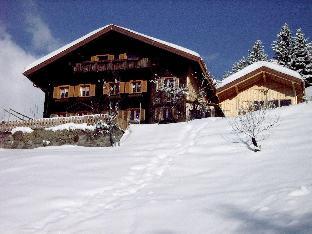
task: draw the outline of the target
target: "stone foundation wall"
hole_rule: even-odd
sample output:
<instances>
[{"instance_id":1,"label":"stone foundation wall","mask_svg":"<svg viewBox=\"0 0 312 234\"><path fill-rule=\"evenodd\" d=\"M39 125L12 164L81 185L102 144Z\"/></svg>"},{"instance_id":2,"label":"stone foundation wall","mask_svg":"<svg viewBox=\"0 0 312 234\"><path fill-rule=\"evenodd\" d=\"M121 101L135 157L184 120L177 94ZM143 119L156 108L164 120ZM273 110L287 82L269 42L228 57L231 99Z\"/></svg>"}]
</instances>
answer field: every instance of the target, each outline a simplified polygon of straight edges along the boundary
<instances>
[{"instance_id":1,"label":"stone foundation wall","mask_svg":"<svg viewBox=\"0 0 312 234\"><path fill-rule=\"evenodd\" d=\"M89 130L62 130L54 131L42 129L36 129L31 133L25 133L18 131L13 134L9 132L0 132L0 148L15 149L31 149L39 147L52 146L70 145L74 145L92 147L108 147L114 144L118 144L124 132L124 131L116 127L111 131L111 134L105 130L97 129L93 131Z\"/></svg>"}]
</instances>

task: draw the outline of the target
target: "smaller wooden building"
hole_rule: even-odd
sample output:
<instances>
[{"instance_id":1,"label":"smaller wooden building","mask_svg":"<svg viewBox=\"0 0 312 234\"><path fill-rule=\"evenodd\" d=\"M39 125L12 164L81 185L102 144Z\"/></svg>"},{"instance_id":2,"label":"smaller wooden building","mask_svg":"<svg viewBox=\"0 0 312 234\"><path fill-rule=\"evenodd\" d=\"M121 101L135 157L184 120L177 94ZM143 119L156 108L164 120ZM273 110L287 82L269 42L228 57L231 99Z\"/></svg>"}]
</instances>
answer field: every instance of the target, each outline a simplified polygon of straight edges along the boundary
<instances>
[{"instance_id":1,"label":"smaller wooden building","mask_svg":"<svg viewBox=\"0 0 312 234\"><path fill-rule=\"evenodd\" d=\"M221 108L225 116L229 117L238 115L240 110L252 104L272 104L276 107L292 105L302 102L304 94L304 82L299 73L274 63L261 61L248 66L240 71L226 78L218 85L217 92Z\"/></svg>"}]
</instances>

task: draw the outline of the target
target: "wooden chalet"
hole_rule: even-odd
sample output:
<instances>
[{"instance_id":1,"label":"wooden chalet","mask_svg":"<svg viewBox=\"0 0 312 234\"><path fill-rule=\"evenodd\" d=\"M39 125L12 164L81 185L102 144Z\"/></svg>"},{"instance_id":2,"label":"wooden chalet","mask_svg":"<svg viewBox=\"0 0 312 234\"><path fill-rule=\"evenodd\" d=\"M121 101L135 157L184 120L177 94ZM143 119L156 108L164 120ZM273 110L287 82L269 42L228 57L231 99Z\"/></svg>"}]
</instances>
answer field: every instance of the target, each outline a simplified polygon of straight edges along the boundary
<instances>
[{"instance_id":1,"label":"wooden chalet","mask_svg":"<svg viewBox=\"0 0 312 234\"><path fill-rule=\"evenodd\" d=\"M48 55L28 66L23 74L33 82L34 86L40 88L45 94L44 117L68 116L97 114L106 113L118 106L119 117L129 122L152 123L169 120L182 121L189 119L219 115L223 114L218 107L218 100L215 89L204 62L197 53L185 48L115 25L111 24L94 31ZM159 87L165 86L187 87L188 93L178 106L172 106L169 95L161 96L157 95ZM204 100L209 106L205 113L197 108L199 100L199 88L204 88L205 95ZM179 107L183 111L176 111Z\"/></svg>"},{"instance_id":2,"label":"wooden chalet","mask_svg":"<svg viewBox=\"0 0 312 234\"><path fill-rule=\"evenodd\" d=\"M290 105L297 104L303 101L304 91L304 82L299 73L276 64L268 62L261 61L255 63L228 77L223 80L217 89L217 95L219 99L221 108L225 116L237 116L241 110L251 105L268 104L275 107L287 106Z\"/></svg>"}]
</instances>

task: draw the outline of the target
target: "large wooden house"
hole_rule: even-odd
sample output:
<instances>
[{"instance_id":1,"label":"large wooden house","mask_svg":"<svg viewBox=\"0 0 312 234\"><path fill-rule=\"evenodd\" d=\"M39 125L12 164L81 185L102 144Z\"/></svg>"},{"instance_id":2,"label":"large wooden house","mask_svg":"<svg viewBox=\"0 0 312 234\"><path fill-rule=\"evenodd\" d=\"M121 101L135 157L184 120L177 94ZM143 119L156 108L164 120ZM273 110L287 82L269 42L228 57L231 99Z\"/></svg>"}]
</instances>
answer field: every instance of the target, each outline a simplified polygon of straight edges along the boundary
<instances>
[{"instance_id":1,"label":"large wooden house","mask_svg":"<svg viewBox=\"0 0 312 234\"><path fill-rule=\"evenodd\" d=\"M222 115L222 111L218 108L218 100L215 89L204 62L196 52L116 25L111 24L94 31L36 61L25 69L24 75L33 82L34 86L40 88L45 94L44 117L67 116L105 113L118 107L119 117L129 122L153 123L165 120L183 121L189 119L218 115ZM170 95L159 95L159 91L164 86L173 87L185 87L188 91L183 100L173 106ZM198 109L198 104L204 102L209 106L205 111ZM204 97L199 95L201 89L205 93Z\"/></svg>"},{"instance_id":2,"label":"large wooden house","mask_svg":"<svg viewBox=\"0 0 312 234\"><path fill-rule=\"evenodd\" d=\"M274 63L262 61L250 65L238 72L224 79L218 86L217 91L217 95L219 99L221 108L226 117L237 116L242 111L250 106L268 105L272 107L279 107L297 104L303 101L304 91L304 82L299 73Z\"/></svg>"}]
</instances>

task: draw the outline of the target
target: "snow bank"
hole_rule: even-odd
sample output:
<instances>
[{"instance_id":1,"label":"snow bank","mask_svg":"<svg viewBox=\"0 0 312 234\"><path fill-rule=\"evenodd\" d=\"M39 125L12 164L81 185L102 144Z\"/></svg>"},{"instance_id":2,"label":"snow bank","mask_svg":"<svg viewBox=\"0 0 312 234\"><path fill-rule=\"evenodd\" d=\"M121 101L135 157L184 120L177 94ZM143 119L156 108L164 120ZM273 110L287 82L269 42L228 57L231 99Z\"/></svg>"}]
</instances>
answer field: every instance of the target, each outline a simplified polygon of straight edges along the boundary
<instances>
[{"instance_id":1,"label":"snow bank","mask_svg":"<svg viewBox=\"0 0 312 234\"><path fill-rule=\"evenodd\" d=\"M262 67L266 67L277 71L291 76L295 77L299 79L303 79L299 73L295 71L282 66L275 63L264 61L260 61L254 63L235 73L224 79L218 84L218 88L220 88L231 82L236 80L242 77L243 76L248 74L255 70L256 70Z\"/></svg>"},{"instance_id":2,"label":"snow bank","mask_svg":"<svg viewBox=\"0 0 312 234\"><path fill-rule=\"evenodd\" d=\"M95 30L71 42L41 58L35 61L26 67L24 71L25 72L53 57L62 52L79 43L99 32L107 28L112 26L112 24L110 24ZM147 38L160 43L168 46L182 51L198 57L200 57L201 56L197 53L193 51L178 45L168 42L140 33L130 29L118 26L116 27L118 27L133 33Z\"/></svg>"},{"instance_id":3,"label":"snow bank","mask_svg":"<svg viewBox=\"0 0 312 234\"><path fill-rule=\"evenodd\" d=\"M32 133L33 131L34 130L28 127L16 127L17 128L13 128L11 131L12 135L13 134L16 132L20 131L24 133Z\"/></svg>"},{"instance_id":4,"label":"snow bank","mask_svg":"<svg viewBox=\"0 0 312 234\"><path fill-rule=\"evenodd\" d=\"M52 127L46 128L46 130L56 131L63 130L91 130L91 131L95 130L95 125L88 125L85 123L81 124L71 123L67 123L65 124L64 124Z\"/></svg>"},{"instance_id":5,"label":"snow bank","mask_svg":"<svg viewBox=\"0 0 312 234\"><path fill-rule=\"evenodd\" d=\"M194 233L198 234L217 233L312 233L312 195L312 175L311 170L312 154L311 133L312 103L298 105L281 108L280 124L271 130L271 134L262 144L262 151L255 153L247 149L244 143L236 140L226 119L222 118L210 118L182 123L162 125L132 125L122 139L120 147L105 148L63 147L49 147L32 150L0 150L0 157L0 229L2 233L152 233Z\"/></svg>"}]
</instances>

